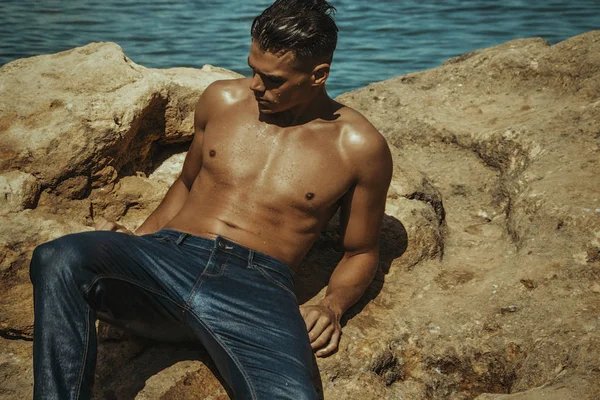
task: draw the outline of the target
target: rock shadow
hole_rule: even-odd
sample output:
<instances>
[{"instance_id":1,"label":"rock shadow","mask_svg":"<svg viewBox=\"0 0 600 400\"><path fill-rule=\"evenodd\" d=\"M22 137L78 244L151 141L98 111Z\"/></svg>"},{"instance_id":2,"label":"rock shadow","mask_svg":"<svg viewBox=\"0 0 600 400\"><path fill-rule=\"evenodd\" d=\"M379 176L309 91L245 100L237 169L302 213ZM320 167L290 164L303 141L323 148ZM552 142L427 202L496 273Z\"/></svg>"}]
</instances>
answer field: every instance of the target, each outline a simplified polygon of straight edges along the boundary
<instances>
[{"instance_id":1,"label":"rock shadow","mask_svg":"<svg viewBox=\"0 0 600 400\"><path fill-rule=\"evenodd\" d=\"M328 283L332 273L343 254L340 244L340 238L338 232L339 218L336 214L326 229L315 243L299 267L295 277L296 289L299 304L303 304L317 295ZM343 326L350 319L359 313L368 303L379 295L385 281L385 275L389 272L392 262L406 252L408 244L408 234L403 224L393 216L384 215L380 239L380 259L379 266L374 279L359 302L346 312L342 321Z\"/></svg>"},{"instance_id":2,"label":"rock shadow","mask_svg":"<svg viewBox=\"0 0 600 400\"><path fill-rule=\"evenodd\" d=\"M114 166L118 173L119 177L135 175L138 170L147 173L152 169L151 151L157 142L164 138L166 129L166 110L168 103L168 98L158 95L154 95L150 101L131 122L130 128L124 136L123 140L115 143L111 148L106 149L108 155L114 158ZM122 123L117 116L114 123L120 126Z\"/></svg>"},{"instance_id":3,"label":"rock shadow","mask_svg":"<svg viewBox=\"0 0 600 400\"><path fill-rule=\"evenodd\" d=\"M109 337L99 339L97 368L93 390L92 400L135 400L147 388L149 379L182 361L198 361L208 368L184 366L162 378L162 382L152 384L152 388L143 397L161 394L156 398L167 399L176 392L181 394L174 397L180 399L210 398L216 400L235 399L233 392L221 375L209 354L201 344L192 342L172 343L159 342L127 333L105 323L100 322L100 331L110 331ZM320 399L323 399L323 388L318 363L313 355L313 383ZM175 382L173 376L177 377Z\"/></svg>"},{"instance_id":4,"label":"rock shadow","mask_svg":"<svg viewBox=\"0 0 600 400\"><path fill-rule=\"evenodd\" d=\"M154 142L151 152L151 167L148 172L148 175L152 174L158 168L166 161L171 157L177 154L187 153L191 144L191 138L187 140L175 143L163 143L159 141Z\"/></svg>"},{"instance_id":5,"label":"rock shadow","mask_svg":"<svg viewBox=\"0 0 600 400\"><path fill-rule=\"evenodd\" d=\"M201 344L188 342L176 343L159 342L130 334L104 323L100 321L100 331L110 331L112 337L100 339L98 349L98 360L92 398L94 400L134 400L147 385L149 379L167 369L182 361L198 361L205 365L220 384L224 390L215 382L207 387L189 388L194 394L217 395L221 392L221 396L213 398L218 399L233 398L233 393L222 377L208 353ZM199 366L198 368L185 368L175 373L185 386L187 376L203 369ZM208 381L212 380L209 373L203 371ZM172 387L180 384L167 379ZM165 387L163 391L168 391L170 387Z\"/></svg>"}]
</instances>

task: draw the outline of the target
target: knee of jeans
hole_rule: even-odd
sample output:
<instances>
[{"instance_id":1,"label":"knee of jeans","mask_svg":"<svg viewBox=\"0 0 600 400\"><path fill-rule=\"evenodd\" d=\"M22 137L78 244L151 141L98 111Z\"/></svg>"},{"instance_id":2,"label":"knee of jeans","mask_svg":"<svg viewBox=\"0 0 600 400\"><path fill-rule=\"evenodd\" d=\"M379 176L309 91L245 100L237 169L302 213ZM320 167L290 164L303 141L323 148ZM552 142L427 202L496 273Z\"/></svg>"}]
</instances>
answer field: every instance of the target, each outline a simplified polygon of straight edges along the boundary
<instances>
[{"instance_id":1,"label":"knee of jeans","mask_svg":"<svg viewBox=\"0 0 600 400\"><path fill-rule=\"evenodd\" d=\"M67 237L62 237L42 244L36 247L32 255L30 266L30 280L34 285L41 280L45 280L57 278L63 278L67 276L71 276L74 268L81 264L82 256L74 240Z\"/></svg>"}]
</instances>

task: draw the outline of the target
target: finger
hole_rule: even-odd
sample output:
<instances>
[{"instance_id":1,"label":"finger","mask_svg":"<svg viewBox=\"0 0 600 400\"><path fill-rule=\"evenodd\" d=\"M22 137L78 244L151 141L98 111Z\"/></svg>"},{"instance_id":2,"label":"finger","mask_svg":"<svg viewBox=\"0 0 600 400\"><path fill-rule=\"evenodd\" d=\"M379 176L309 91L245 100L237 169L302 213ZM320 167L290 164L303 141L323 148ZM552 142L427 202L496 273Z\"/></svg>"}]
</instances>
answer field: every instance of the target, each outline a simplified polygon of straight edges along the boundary
<instances>
[{"instance_id":1,"label":"finger","mask_svg":"<svg viewBox=\"0 0 600 400\"><path fill-rule=\"evenodd\" d=\"M321 315L320 317L314 325L309 331L309 338L311 342L311 343L319 337L328 326L333 325L330 317L326 315Z\"/></svg>"},{"instance_id":2,"label":"finger","mask_svg":"<svg viewBox=\"0 0 600 400\"><path fill-rule=\"evenodd\" d=\"M110 230L110 228L112 223L104 218L100 217L98 222L96 225L96 229L99 230Z\"/></svg>"},{"instance_id":3,"label":"finger","mask_svg":"<svg viewBox=\"0 0 600 400\"><path fill-rule=\"evenodd\" d=\"M100 216L95 219L95 227L94 225L95 230L102 230L101 228L108 222L106 219Z\"/></svg>"},{"instance_id":4,"label":"finger","mask_svg":"<svg viewBox=\"0 0 600 400\"><path fill-rule=\"evenodd\" d=\"M120 228L120 226L114 222L108 221L105 220L105 222L99 226L97 230L108 231L115 231Z\"/></svg>"},{"instance_id":5,"label":"finger","mask_svg":"<svg viewBox=\"0 0 600 400\"><path fill-rule=\"evenodd\" d=\"M335 330L335 326L333 325L328 325L323 331L315 340L311 342L311 348L314 350L320 348L329 343L332 336Z\"/></svg>"},{"instance_id":6,"label":"finger","mask_svg":"<svg viewBox=\"0 0 600 400\"><path fill-rule=\"evenodd\" d=\"M300 306L299 308L302 318L304 319L306 318L306 314L308 313L307 307L303 306Z\"/></svg>"},{"instance_id":7,"label":"finger","mask_svg":"<svg viewBox=\"0 0 600 400\"><path fill-rule=\"evenodd\" d=\"M319 311L314 310L310 310L312 311L305 312L304 320L306 325L307 331L309 332L312 330L316 323L320 315Z\"/></svg>"},{"instance_id":8,"label":"finger","mask_svg":"<svg viewBox=\"0 0 600 400\"><path fill-rule=\"evenodd\" d=\"M330 339L329 344L325 347L316 352L317 357L322 357L330 354L337 350L339 345L339 341L341 336L341 330L337 329L336 329L332 335Z\"/></svg>"}]
</instances>

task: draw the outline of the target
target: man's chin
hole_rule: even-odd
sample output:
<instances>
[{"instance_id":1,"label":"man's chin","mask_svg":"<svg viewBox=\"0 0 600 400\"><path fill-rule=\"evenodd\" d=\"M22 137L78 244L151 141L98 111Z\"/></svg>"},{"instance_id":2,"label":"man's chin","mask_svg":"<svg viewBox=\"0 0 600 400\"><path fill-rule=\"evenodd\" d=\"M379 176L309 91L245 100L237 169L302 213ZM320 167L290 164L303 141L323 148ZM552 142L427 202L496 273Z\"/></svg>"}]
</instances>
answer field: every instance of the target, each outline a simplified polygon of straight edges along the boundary
<instances>
[{"instance_id":1,"label":"man's chin","mask_svg":"<svg viewBox=\"0 0 600 400\"><path fill-rule=\"evenodd\" d=\"M275 114L277 111L274 110L267 105L259 103L258 104L258 108L260 113L265 114L272 115L270 114Z\"/></svg>"}]
</instances>

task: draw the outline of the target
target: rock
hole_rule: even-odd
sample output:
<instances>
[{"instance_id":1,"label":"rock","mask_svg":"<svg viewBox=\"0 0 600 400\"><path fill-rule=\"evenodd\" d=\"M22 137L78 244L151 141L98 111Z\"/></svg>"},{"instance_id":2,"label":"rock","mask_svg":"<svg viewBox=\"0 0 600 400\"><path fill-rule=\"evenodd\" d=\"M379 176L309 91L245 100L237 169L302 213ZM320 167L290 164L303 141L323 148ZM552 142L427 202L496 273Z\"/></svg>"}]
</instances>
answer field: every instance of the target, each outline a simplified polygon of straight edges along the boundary
<instances>
[{"instance_id":1,"label":"rock","mask_svg":"<svg viewBox=\"0 0 600 400\"><path fill-rule=\"evenodd\" d=\"M438 68L399 77L342 95L339 100L365 114L390 142L395 166L381 235L379 271L363 299L344 316L339 352L318 361L326 399L480 399L597 398L600 391L600 339L598 283L600 275L600 178L598 172L600 101L600 30L580 35L551 47L541 39L521 39L454 58ZM0 234L4 250L0 255L0 346L0 383L9 399L31 397L31 296L27 273L28 259L35 245L63 234L90 229L95 216L111 217L133 229L152 211L179 173L192 129L192 106L210 80L236 76L218 68L153 70L132 63L115 44L92 44L61 53L14 61L0 68L0 84L6 89L0 117L0 175L39 182L33 210L23 210L24 200L15 201L0 219ZM228 397L210 370L215 370L204 350L151 343L146 340L108 332L100 325L100 349L95 398L183 399ZM336 216L305 258L295 278L300 302L317 302L323 294L331 272L341 256ZM74 75L69 65L81 65Z\"/></svg>"},{"instance_id":2,"label":"rock","mask_svg":"<svg viewBox=\"0 0 600 400\"><path fill-rule=\"evenodd\" d=\"M92 229L95 214L117 220L134 229L160 201L174 178L168 159L173 155L181 165L182 157L175 155L186 150L193 133L193 112L196 101L206 87L215 80L235 78L240 76L224 69L208 66L200 70L185 68L154 70L137 65L124 55L120 47L113 43L93 43L86 46L51 55L18 60L0 67L0 84L3 94L0 103L0 188L2 192L0 218L0 287L2 294L0 304L0 340L18 348L27 350L27 373L22 373L22 362L16 363L10 358L2 360L0 384L9 398L31 397L31 374L32 300L28 272L29 260L36 245L66 234ZM145 177L162 164L156 179L149 180ZM17 380L6 384L5 379Z\"/></svg>"},{"instance_id":3,"label":"rock","mask_svg":"<svg viewBox=\"0 0 600 400\"><path fill-rule=\"evenodd\" d=\"M73 200L80 199L84 197L88 188L88 178L82 175L66 179L59 184L56 189L57 194L62 197Z\"/></svg>"},{"instance_id":4,"label":"rock","mask_svg":"<svg viewBox=\"0 0 600 400\"><path fill-rule=\"evenodd\" d=\"M62 181L80 176L91 177L94 188L112 182L118 173L129 175L137 171L146 172L152 169L154 154L163 146L173 143L189 141L193 133L193 111L195 103L206 86L215 80L233 78L240 75L219 68L209 67L202 70L179 68L164 71L145 68L134 63L124 55L120 47L113 43L92 43L86 46L47 56L38 56L14 61L0 67L0 87L4 88L0 103L0 130L2 134L0 170L17 169L34 175L43 187L53 187ZM75 70L65 66L77 66Z\"/></svg>"},{"instance_id":5,"label":"rock","mask_svg":"<svg viewBox=\"0 0 600 400\"><path fill-rule=\"evenodd\" d=\"M169 157L160 164L148 177L150 180L163 182L170 187L170 186L181 173L185 157L185 153L179 153L173 155Z\"/></svg>"},{"instance_id":6,"label":"rock","mask_svg":"<svg viewBox=\"0 0 600 400\"><path fill-rule=\"evenodd\" d=\"M26 209L34 208L39 196L40 189L40 185L34 176L30 174L14 170L12 171L0 174L0 214L5 214L11 212L17 212Z\"/></svg>"},{"instance_id":7,"label":"rock","mask_svg":"<svg viewBox=\"0 0 600 400\"><path fill-rule=\"evenodd\" d=\"M367 116L395 148L395 164L415 170L435 189L427 196L413 196L421 202L438 198L445 213L439 231L441 259L422 257L408 272L393 268L411 253L407 251L394 262L379 293L345 326L346 337L357 330L362 333L352 337L352 349L378 336L376 348L409 349L421 357L408 364L398 349L394 353L404 378L387 387L385 398L472 398L482 393L495 393L483 398L538 398L538 392L563 398L572 393L581 398L595 398L600 391L597 360L600 350L596 294L592 282L598 279L600 217L594 211L599 205L598 134L597 122L600 117L600 31L583 34L551 47L539 38L518 40L456 58L438 68L393 79L342 95L339 99ZM334 378L338 385L354 381L369 365L364 354L343 352L323 362L325 389L330 388L327 371L343 369L348 378ZM407 226L409 244L421 230L419 224L411 235L406 212L400 217L393 200L388 202L388 212ZM398 190L397 171L389 194L405 193L413 190ZM569 359L564 379L557 379L557 368ZM518 343L519 353L505 351L507 343ZM433 234L421 247L426 248L437 240ZM497 393L523 392L523 396L502 396Z\"/></svg>"}]
</instances>

